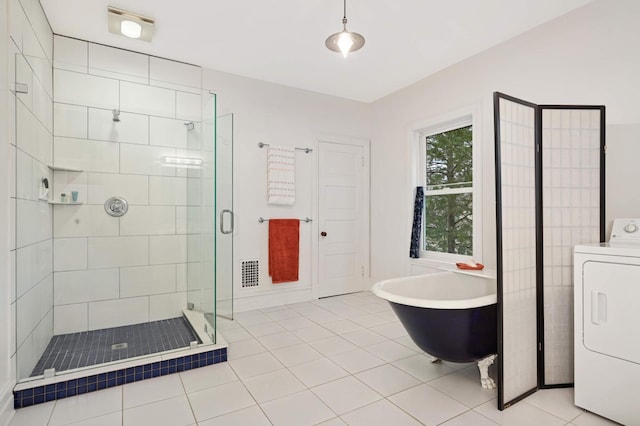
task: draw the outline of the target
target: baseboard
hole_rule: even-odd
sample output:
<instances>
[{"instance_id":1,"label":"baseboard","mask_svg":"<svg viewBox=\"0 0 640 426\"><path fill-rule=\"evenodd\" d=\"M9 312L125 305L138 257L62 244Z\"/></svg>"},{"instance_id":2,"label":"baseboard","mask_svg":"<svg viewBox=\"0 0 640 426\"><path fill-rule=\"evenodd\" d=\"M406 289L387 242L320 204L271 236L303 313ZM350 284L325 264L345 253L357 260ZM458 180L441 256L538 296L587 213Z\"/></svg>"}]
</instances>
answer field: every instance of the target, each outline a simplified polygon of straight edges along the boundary
<instances>
[{"instance_id":1,"label":"baseboard","mask_svg":"<svg viewBox=\"0 0 640 426\"><path fill-rule=\"evenodd\" d=\"M310 301L316 299L313 295L311 289L307 288L308 289L295 290L262 294L249 296L237 297L234 302L234 312L243 312L258 309L262 309L280 305L297 303Z\"/></svg>"},{"instance_id":2,"label":"baseboard","mask_svg":"<svg viewBox=\"0 0 640 426\"><path fill-rule=\"evenodd\" d=\"M0 425L5 426L9 424L13 417L15 413L13 406L13 383L7 383L0 391Z\"/></svg>"}]
</instances>

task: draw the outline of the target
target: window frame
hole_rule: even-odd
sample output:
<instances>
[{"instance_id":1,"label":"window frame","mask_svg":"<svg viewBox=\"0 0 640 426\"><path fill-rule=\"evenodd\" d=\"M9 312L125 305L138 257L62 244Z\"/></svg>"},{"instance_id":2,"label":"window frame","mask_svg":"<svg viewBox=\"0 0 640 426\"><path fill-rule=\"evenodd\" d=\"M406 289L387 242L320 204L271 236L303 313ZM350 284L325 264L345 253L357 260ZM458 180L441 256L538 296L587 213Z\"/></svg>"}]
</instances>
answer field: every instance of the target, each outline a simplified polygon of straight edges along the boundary
<instances>
[{"instance_id":1,"label":"window frame","mask_svg":"<svg viewBox=\"0 0 640 426\"><path fill-rule=\"evenodd\" d=\"M477 262L482 262L482 207L483 203L482 192L482 166L480 145L481 133L479 115L478 111L474 109L470 109L439 118L414 129L414 136L416 152L415 172L416 186L424 186L426 199L428 192L432 195L440 195L462 193L471 193L473 202L472 209L472 256L425 250L425 235L424 228L426 221L425 211L423 209L422 226L420 233L420 259L442 262L463 262L472 259ZM464 188L442 189L427 191L426 186L426 163L427 159L426 140L427 136L464 127L472 125L472 183L471 190Z\"/></svg>"}]
</instances>

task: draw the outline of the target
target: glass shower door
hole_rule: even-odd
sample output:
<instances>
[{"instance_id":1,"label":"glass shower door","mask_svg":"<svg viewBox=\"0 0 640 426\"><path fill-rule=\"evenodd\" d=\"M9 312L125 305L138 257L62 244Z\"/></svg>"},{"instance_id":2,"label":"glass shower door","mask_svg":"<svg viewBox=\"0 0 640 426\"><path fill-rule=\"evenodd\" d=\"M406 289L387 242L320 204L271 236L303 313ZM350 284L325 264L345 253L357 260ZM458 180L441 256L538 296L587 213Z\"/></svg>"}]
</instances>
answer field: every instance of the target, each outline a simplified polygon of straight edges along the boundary
<instances>
[{"instance_id":1,"label":"glass shower door","mask_svg":"<svg viewBox=\"0 0 640 426\"><path fill-rule=\"evenodd\" d=\"M215 270L217 315L233 320L233 237L234 225L233 202L233 113L217 116L216 123L215 154L215 217L217 221L215 232Z\"/></svg>"}]
</instances>

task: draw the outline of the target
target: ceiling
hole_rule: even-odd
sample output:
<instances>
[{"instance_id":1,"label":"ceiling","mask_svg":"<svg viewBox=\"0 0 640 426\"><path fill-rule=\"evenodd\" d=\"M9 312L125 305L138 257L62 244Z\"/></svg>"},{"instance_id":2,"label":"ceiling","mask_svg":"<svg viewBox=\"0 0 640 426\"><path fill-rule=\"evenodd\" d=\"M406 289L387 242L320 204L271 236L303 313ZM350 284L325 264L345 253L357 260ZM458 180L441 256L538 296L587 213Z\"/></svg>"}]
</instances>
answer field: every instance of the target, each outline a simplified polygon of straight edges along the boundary
<instances>
[{"instance_id":1,"label":"ceiling","mask_svg":"<svg viewBox=\"0 0 640 426\"><path fill-rule=\"evenodd\" d=\"M339 0L110 0L40 0L55 33L190 63L216 70L363 102L372 102L471 56L588 3L593 0L349 0L347 4L348 29L362 34L366 39L365 47L344 59L340 54L329 51L324 45L325 37L342 29L343 2ZM156 28L152 42L129 39L109 33L107 29L107 6L113 6L155 19Z\"/></svg>"}]
</instances>

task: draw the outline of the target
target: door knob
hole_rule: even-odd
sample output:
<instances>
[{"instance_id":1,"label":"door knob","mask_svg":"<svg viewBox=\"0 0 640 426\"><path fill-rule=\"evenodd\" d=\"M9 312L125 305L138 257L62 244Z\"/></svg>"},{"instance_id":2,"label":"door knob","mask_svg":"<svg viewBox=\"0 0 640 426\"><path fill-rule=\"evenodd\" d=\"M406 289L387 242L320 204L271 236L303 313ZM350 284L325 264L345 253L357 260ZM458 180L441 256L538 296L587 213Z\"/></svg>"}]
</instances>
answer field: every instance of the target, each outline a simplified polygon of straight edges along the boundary
<instances>
[{"instance_id":1,"label":"door knob","mask_svg":"<svg viewBox=\"0 0 640 426\"><path fill-rule=\"evenodd\" d=\"M323 237L326 237L327 235L328 234L324 231L323 231L319 234Z\"/></svg>"}]
</instances>

